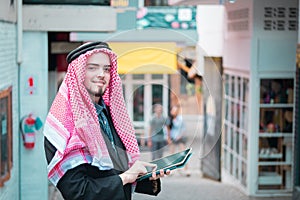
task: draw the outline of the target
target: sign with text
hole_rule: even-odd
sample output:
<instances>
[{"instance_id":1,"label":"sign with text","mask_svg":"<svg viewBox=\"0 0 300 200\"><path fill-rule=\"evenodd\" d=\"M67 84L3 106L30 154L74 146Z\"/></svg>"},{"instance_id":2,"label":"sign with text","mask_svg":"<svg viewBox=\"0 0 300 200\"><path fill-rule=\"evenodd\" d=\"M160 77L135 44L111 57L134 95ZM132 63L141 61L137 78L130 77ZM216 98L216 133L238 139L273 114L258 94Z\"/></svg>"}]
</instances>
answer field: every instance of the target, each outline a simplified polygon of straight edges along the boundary
<instances>
[{"instance_id":1,"label":"sign with text","mask_svg":"<svg viewBox=\"0 0 300 200\"><path fill-rule=\"evenodd\" d=\"M192 6L186 7L160 7L154 6L156 7L143 7L138 10L137 15L137 27L138 29L153 28L160 28L179 29L183 29L187 30L192 29L196 29L196 7Z\"/></svg>"}]
</instances>

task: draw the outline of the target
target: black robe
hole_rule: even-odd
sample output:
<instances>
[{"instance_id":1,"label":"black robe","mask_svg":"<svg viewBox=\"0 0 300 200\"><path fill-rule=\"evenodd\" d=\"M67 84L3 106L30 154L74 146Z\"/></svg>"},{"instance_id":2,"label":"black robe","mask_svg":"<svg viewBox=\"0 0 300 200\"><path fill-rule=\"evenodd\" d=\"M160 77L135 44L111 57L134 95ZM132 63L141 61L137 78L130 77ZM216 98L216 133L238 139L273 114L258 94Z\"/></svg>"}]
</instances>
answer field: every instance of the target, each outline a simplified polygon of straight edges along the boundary
<instances>
[{"instance_id":1,"label":"black robe","mask_svg":"<svg viewBox=\"0 0 300 200\"><path fill-rule=\"evenodd\" d=\"M105 142L114 165L114 169L108 170L100 170L96 167L89 164L82 164L74 168L67 171L59 181L57 184L58 189L66 200L131 200L132 190L132 184L123 185L122 181L119 175L128 169L128 162L125 147L112 125L112 121L109 114L105 113L111 126L117 152L113 148L107 136L102 132ZM160 192L161 188L160 180L151 181L147 178L146 180L138 181L134 192L152 195L156 195ZM44 141L44 145L47 162L50 163L57 149L45 137Z\"/></svg>"}]
</instances>

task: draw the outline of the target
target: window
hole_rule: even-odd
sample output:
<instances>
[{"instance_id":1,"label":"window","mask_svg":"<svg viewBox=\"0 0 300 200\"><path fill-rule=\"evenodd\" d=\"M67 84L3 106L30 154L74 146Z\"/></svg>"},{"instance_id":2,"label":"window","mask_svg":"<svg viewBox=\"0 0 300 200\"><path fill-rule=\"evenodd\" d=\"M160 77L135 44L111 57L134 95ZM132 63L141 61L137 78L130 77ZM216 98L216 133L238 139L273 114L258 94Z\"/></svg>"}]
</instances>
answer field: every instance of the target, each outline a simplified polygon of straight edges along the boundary
<instances>
[{"instance_id":1,"label":"window","mask_svg":"<svg viewBox=\"0 0 300 200\"><path fill-rule=\"evenodd\" d=\"M152 104L162 104L163 102L163 85L157 84L152 84Z\"/></svg>"},{"instance_id":2,"label":"window","mask_svg":"<svg viewBox=\"0 0 300 200\"><path fill-rule=\"evenodd\" d=\"M144 3L145 6L168 6L168 0L145 0Z\"/></svg>"},{"instance_id":3,"label":"window","mask_svg":"<svg viewBox=\"0 0 300 200\"><path fill-rule=\"evenodd\" d=\"M231 74L225 72L223 77L225 89L225 116L224 133L223 138L224 138L222 147L223 153L223 158L224 162L223 167L228 174L238 181L245 187L247 187L247 164L248 136L248 129L247 125L248 119L248 105L249 79L246 75L242 76Z\"/></svg>"},{"instance_id":4,"label":"window","mask_svg":"<svg viewBox=\"0 0 300 200\"><path fill-rule=\"evenodd\" d=\"M12 167L12 89L10 86L9 88L4 90L0 91L0 147L1 151L0 156L0 187L2 187L5 181L9 180L10 176L10 171Z\"/></svg>"},{"instance_id":5,"label":"window","mask_svg":"<svg viewBox=\"0 0 300 200\"><path fill-rule=\"evenodd\" d=\"M293 158L293 145L292 138L294 138L294 78L289 78L279 79L271 77L260 79L259 120L259 135L258 145L259 149L258 162L258 190L262 191L289 190L292 188L293 180L292 172Z\"/></svg>"},{"instance_id":6,"label":"window","mask_svg":"<svg viewBox=\"0 0 300 200\"><path fill-rule=\"evenodd\" d=\"M134 84L133 103L133 120L136 121L144 121L144 85L136 84L135 86Z\"/></svg>"}]
</instances>

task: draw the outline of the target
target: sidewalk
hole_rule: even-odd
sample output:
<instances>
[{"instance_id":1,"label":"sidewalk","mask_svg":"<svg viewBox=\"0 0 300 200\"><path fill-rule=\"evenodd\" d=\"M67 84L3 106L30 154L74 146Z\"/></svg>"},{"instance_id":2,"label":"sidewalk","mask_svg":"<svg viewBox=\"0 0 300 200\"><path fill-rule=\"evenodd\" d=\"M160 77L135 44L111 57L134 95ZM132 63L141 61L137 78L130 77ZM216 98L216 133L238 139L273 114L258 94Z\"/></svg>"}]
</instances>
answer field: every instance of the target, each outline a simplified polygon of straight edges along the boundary
<instances>
[{"instance_id":1,"label":"sidewalk","mask_svg":"<svg viewBox=\"0 0 300 200\"><path fill-rule=\"evenodd\" d=\"M203 178L200 172L200 161L196 155L193 155L189 162L189 168L191 173L190 177L185 176L180 170L176 170L169 176L165 177L161 179L162 186L162 190L158 196L150 196L142 194L137 193L133 194L133 200L163 200L167 199L176 200L238 200L291 200L291 197L277 197L265 198L251 197L247 196L235 187L231 185L215 181L209 179ZM49 200L63 200L59 192L50 185L49 196ZM141 156L143 160L149 161L151 157L151 153L146 148L142 148ZM195 142L191 145L194 150L197 155L198 142L196 137ZM166 150L165 154L169 153Z\"/></svg>"},{"instance_id":2,"label":"sidewalk","mask_svg":"<svg viewBox=\"0 0 300 200\"><path fill-rule=\"evenodd\" d=\"M164 177L161 181L162 181L162 190L158 196L150 196L142 194L133 193L133 200L164 200L168 199L173 200L291 200L291 197L283 197L263 198L259 198L249 197L245 195L233 186L218 182L203 178L201 176L198 172L192 170L192 174L190 177L186 177L176 172L172 175L168 177ZM49 200L63 200L63 199L58 191L55 191L52 196L49 193ZM53 187L50 187L51 191L53 191Z\"/></svg>"},{"instance_id":3,"label":"sidewalk","mask_svg":"<svg viewBox=\"0 0 300 200\"><path fill-rule=\"evenodd\" d=\"M191 177L187 177L178 170L173 171L171 175L161 179L162 185L162 190L158 196L150 196L142 194L133 193L133 200L163 200L167 199L176 200L242 200L291 200L291 197L279 197L265 198L251 197L247 196L234 186L204 178L200 172L200 144L201 146L200 137L198 134L193 134L189 139L187 145L193 148L193 154L189 161L189 169L191 173ZM53 186L50 186L49 195L49 200L61 200L63 199L58 191L54 190ZM147 147L141 147L141 160L146 161L151 161L151 154ZM195 123L188 126L191 130L194 130L190 132L195 132ZM165 149L164 155L168 155L168 145Z\"/></svg>"},{"instance_id":4,"label":"sidewalk","mask_svg":"<svg viewBox=\"0 0 300 200\"><path fill-rule=\"evenodd\" d=\"M173 175L162 179L162 190L158 196L156 197L140 194L133 194L133 200L163 200L167 199L176 200L235 200L291 200L291 197L261 198L248 197L241 192L236 188L230 185L202 178L198 173L192 173L192 176L188 177L185 177L177 173Z\"/></svg>"},{"instance_id":5,"label":"sidewalk","mask_svg":"<svg viewBox=\"0 0 300 200\"><path fill-rule=\"evenodd\" d=\"M234 186L205 178L203 178L200 172L200 161L196 155L193 155L189 162L189 168L191 173L191 177L184 176L186 175L180 171L182 170L176 170L169 176L165 177L161 179L162 186L162 190L157 197L141 194L135 193L133 196L133 200L163 200L167 199L176 200L237 200L291 200L291 197L272 197L268 198L256 197L250 197L246 195ZM194 142L191 146L196 151L193 151L197 154L197 149L199 144L196 137ZM150 159L150 153L143 151L142 156L146 159Z\"/></svg>"},{"instance_id":6,"label":"sidewalk","mask_svg":"<svg viewBox=\"0 0 300 200\"><path fill-rule=\"evenodd\" d=\"M167 199L176 200L244 200L291 200L291 197L273 197L269 198L263 197L250 197L241 192L239 189L231 185L205 178L202 177L200 170L201 166L200 153L201 144L200 137L201 128L199 129L195 128L200 124L196 124L203 121L196 121L191 120L189 124L187 125L189 134L191 133L187 143L187 147L192 147L193 150L193 154L189 162L189 169L191 173L191 177L187 177L178 170L173 171L172 175L165 177L161 179L162 185L162 190L157 197L150 196L142 194L135 193L133 196L133 200L163 200ZM145 149L141 148L142 150L141 156L143 160L149 161L151 157L150 152ZM167 146L164 155L169 154Z\"/></svg>"}]
</instances>

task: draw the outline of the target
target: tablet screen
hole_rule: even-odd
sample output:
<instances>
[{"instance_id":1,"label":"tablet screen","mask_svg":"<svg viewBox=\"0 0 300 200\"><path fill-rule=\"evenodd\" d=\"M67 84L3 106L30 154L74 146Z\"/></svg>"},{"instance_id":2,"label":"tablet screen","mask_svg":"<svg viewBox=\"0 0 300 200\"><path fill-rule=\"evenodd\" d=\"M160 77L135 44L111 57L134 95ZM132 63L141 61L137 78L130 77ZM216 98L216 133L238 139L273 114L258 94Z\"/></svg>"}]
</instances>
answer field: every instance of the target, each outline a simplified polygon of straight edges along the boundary
<instances>
[{"instance_id":1,"label":"tablet screen","mask_svg":"<svg viewBox=\"0 0 300 200\"><path fill-rule=\"evenodd\" d=\"M174 169L178 167L184 166L184 165L189 158L191 154L191 149L187 149L185 150L168 156L155 160L154 160L149 163L153 163L157 165L156 173L158 174L161 169ZM142 180L151 176L153 168L151 167L146 167L147 171L148 172L144 175L140 176L137 180Z\"/></svg>"},{"instance_id":2,"label":"tablet screen","mask_svg":"<svg viewBox=\"0 0 300 200\"><path fill-rule=\"evenodd\" d=\"M153 161L149 162L157 165L157 170L164 169L171 166L179 163L183 161L190 150L191 149L187 149L187 150L177 153L164 157ZM147 168L147 171L150 172L152 171L152 168Z\"/></svg>"}]
</instances>

